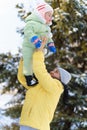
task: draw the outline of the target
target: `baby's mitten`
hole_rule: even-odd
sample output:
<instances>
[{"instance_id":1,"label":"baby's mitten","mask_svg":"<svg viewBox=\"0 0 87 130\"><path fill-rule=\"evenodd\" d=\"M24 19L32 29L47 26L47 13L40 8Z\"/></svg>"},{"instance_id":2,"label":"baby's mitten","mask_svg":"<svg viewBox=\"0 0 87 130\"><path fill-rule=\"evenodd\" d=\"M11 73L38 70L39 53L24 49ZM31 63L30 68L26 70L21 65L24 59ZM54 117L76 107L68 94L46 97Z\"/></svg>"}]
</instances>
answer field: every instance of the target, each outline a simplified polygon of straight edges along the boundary
<instances>
[{"instance_id":1,"label":"baby's mitten","mask_svg":"<svg viewBox=\"0 0 87 130\"><path fill-rule=\"evenodd\" d=\"M50 42L52 43L48 43L47 45L49 50L54 53L56 52L56 49L54 43Z\"/></svg>"},{"instance_id":2,"label":"baby's mitten","mask_svg":"<svg viewBox=\"0 0 87 130\"><path fill-rule=\"evenodd\" d=\"M37 37L39 36L34 36L31 38L31 42L35 45L36 48L40 48L41 46L42 41Z\"/></svg>"}]
</instances>

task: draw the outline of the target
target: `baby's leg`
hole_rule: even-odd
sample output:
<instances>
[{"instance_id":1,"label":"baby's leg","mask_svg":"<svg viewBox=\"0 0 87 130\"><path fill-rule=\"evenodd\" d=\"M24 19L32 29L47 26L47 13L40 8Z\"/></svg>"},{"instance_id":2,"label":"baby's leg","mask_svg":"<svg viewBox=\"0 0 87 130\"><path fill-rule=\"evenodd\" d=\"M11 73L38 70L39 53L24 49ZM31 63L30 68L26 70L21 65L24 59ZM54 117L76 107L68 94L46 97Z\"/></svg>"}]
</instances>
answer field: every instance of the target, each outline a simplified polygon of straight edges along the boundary
<instances>
[{"instance_id":1,"label":"baby's leg","mask_svg":"<svg viewBox=\"0 0 87 130\"><path fill-rule=\"evenodd\" d=\"M23 74L26 75L33 75L32 64L33 59L33 55L34 49L33 48L29 48L24 46L22 51L23 57Z\"/></svg>"},{"instance_id":2,"label":"baby's leg","mask_svg":"<svg viewBox=\"0 0 87 130\"><path fill-rule=\"evenodd\" d=\"M25 46L24 46L22 51L23 55L23 73L24 75L28 86L33 86L37 84L38 83L36 79L34 81L33 76L33 69L32 69L33 55L34 49L33 48L29 48Z\"/></svg>"}]
</instances>

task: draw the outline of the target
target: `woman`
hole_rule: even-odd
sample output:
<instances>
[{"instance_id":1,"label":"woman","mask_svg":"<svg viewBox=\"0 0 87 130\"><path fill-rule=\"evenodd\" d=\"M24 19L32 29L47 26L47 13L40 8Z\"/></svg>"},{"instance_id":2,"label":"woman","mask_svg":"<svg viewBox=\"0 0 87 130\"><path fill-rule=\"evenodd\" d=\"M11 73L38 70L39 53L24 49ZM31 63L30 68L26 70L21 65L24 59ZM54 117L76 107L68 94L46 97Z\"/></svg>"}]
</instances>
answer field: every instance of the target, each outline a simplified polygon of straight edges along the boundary
<instances>
[{"instance_id":1,"label":"woman","mask_svg":"<svg viewBox=\"0 0 87 130\"><path fill-rule=\"evenodd\" d=\"M57 105L59 101L60 97L63 92L63 86L61 82L61 78L63 83L67 83L70 81L71 77L71 76L68 72L63 69L61 71L57 68L52 71L49 73L47 72L46 67L44 61L44 57L43 50L42 52L44 45L42 48L37 51L34 52L33 57L33 70L37 78L39 83L34 87L28 87L24 76L23 75L22 61L20 62L18 74L18 78L20 82L24 87L28 89L26 93L26 95L24 103L22 110L20 121L20 130L50 130L50 124L53 118L54 113Z\"/></svg>"}]
</instances>

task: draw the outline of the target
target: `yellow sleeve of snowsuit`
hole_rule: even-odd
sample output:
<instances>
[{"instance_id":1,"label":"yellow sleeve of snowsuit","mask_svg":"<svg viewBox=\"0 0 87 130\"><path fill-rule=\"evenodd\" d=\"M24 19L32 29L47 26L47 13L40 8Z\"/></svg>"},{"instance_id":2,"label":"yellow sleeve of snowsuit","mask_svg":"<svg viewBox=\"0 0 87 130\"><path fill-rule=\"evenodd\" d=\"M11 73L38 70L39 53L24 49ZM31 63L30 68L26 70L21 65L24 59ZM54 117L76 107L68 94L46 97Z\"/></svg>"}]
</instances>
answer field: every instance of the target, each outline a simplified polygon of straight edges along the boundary
<instances>
[{"instance_id":1,"label":"yellow sleeve of snowsuit","mask_svg":"<svg viewBox=\"0 0 87 130\"><path fill-rule=\"evenodd\" d=\"M26 83L24 78L21 72L22 70L19 71L18 78L20 82L25 86L23 87L29 88L27 91L24 103L22 110L20 121L20 125L30 126L37 129L38 130L50 130L50 122L51 122L53 118L54 112L59 101L61 95L63 91L63 87L60 81L52 78L47 71L45 67L44 60L44 56L43 52L39 51L35 52L34 51L33 58L33 69L35 74L39 81L39 85L38 83L35 87L30 87L26 86ZM22 66L21 62L20 65L21 66Z\"/></svg>"}]
</instances>

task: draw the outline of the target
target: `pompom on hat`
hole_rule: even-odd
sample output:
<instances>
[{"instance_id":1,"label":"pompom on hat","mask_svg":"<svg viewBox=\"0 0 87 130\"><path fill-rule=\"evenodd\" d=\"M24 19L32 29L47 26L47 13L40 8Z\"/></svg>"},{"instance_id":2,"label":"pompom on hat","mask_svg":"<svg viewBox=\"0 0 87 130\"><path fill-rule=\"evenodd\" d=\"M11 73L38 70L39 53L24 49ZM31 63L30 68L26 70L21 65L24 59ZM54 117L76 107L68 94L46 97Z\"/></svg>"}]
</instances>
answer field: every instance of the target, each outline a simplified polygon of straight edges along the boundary
<instances>
[{"instance_id":1,"label":"pompom on hat","mask_svg":"<svg viewBox=\"0 0 87 130\"><path fill-rule=\"evenodd\" d=\"M53 15L53 8L47 3L46 2L38 4L34 10L34 13L38 15L44 20L45 20L44 16L46 12L47 12L51 11Z\"/></svg>"},{"instance_id":2,"label":"pompom on hat","mask_svg":"<svg viewBox=\"0 0 87 130\"><path fill-rule=\"evenodd\" d=\"M65 84L65 85L68 84L71 79L71 74L69 72L62 68L58 67L58 69L60 73L61 78L61 82Z\"/></svg>"}]
</instances>

